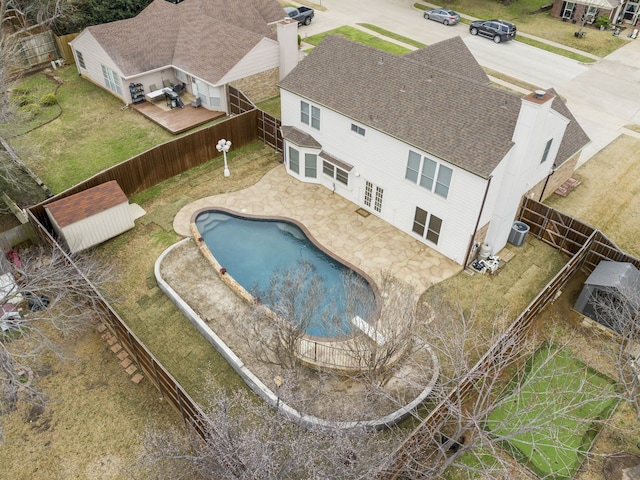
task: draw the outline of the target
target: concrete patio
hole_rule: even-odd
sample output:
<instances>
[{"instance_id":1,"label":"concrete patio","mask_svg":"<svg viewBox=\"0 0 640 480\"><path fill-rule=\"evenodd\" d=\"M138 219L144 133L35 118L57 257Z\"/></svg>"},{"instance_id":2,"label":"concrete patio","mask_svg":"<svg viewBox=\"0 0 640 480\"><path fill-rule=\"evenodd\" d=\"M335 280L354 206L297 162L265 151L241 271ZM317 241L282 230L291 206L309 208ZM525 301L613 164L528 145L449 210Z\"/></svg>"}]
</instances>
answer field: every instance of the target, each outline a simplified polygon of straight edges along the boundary
<instances>
[{"instance_id":1,"label":"concrete patio","mask_svg":"<svg viewBox=\"0 0 640 480\"><path fill-rule=\"evenodd\" d=\"M279 165L270 171L256 184L244 190L203 198L183 207L176 215L173 226L177 233L186 237L191 236L190 224L194 219L194 214L203 209L220 207L246 214L284 217L296 220L304 225L315 239L336 256L359 268L375 279L379 272L387 270L414 287L418 295L434 284L442 281L461 271L462 267L429 247L371 214L365 217L358 213L359 207L321 186L301 183L287 174L283 165Z\"/></svg>"}]
</instances>

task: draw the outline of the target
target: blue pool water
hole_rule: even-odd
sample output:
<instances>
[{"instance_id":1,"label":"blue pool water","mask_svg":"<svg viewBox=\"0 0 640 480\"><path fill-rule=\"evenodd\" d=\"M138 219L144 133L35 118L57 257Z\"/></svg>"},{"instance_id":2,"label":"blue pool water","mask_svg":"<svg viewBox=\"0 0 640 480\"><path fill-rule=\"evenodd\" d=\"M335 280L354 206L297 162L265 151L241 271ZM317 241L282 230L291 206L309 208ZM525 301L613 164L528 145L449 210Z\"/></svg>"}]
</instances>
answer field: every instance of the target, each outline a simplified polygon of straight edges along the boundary
<instances>
[{"instance_id":1,"label":"blue pool water","mask_svg":"<svg viewBox=\"0 0 640 480\"><path fill-rule=\"evenodd\" d=\"M308 317L310 321L304 323L306 333L314 336L333 337L348 334L351 330L350 319L357 315L366 320L372 314L375 307L375 298L372 288L363 277L317 248L299 227L292 223L280 220L246 218L218 211L207 211L197 215L196 224L205 243L218 262L238 283L268 306L277 311L266 292L275 290L269 286L274 281L284 283L284 272L291 269L314 273L309 275L297 300L296 311L306 311L305 299L313 297L307 293L313 288L312 278L321 279L324 301ZM347 285L357 285L357 295L351 295L352 287L345 288L345 281Z\"/></svg>"}]
</instances>

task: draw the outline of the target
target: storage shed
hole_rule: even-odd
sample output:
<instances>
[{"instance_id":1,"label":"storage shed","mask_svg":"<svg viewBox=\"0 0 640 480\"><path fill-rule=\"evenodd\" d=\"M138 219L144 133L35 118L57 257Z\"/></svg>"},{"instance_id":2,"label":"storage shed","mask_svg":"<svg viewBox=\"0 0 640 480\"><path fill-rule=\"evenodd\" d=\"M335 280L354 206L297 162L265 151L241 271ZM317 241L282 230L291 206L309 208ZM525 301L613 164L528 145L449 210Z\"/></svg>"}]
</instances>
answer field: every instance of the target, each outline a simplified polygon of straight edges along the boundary
<instances>
[{"instance_id":1,"label":"storage shed","mask_svg":"<svg viewBox=\"0 0 640 480\"><path fill-rule=\"evenodd\" d=\"M70 196L45 205L45 209L56 233L67 245L72 254L94 246L118 235L134 227L134 223L127 197L115 180L113 180Z\"/></svg>"},{"instance_id":2,"label":"storage shed","mask_svg":"<svg viewBox=\"0 0 640 480\"><path fill-rule=\"evenodd\" d=\"M601 261L587 279L573 309L580 313L620 333L621 327L620 322L611 318L607 308L602 309L602 305L608 305L613 306L617 303L626 309L630 306L634 309L640 308L636 303L640 297L640 272L633 264L626 262ZM633 306L628 304L634 302ZM624 319L627 316L620 316Z\"/></svg>"}]
</instances>

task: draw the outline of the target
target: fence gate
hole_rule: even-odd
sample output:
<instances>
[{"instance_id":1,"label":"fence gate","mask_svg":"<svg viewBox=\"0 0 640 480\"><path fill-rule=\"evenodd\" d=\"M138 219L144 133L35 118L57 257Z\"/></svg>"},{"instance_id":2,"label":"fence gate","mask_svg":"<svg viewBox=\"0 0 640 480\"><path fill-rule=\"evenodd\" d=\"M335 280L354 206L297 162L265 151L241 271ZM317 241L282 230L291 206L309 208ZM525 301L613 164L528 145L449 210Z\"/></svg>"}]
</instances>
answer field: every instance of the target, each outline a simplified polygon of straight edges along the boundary
<instances>
[{"instance_id":1,"label":"fence gate","mask_svg":"<svg viewBox=\"0 0 640 480\"><path fill-rule=\"evenodd\" d=\"M47 31L41 33L19 39L22 54L26 67L31 68L58 59L59 57L53 35L51 31Z\"/></svg>"}]
</instances>

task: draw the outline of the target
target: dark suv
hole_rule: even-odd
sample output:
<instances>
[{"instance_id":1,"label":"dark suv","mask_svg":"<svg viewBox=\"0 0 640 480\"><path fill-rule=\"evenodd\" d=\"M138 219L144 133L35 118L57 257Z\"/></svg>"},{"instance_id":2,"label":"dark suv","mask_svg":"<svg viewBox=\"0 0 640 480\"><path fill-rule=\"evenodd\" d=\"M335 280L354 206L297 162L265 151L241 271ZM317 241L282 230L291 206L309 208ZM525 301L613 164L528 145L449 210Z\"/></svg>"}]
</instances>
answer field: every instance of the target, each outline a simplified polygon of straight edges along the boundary
<instances>
[{"instance_id":1,"label":"dark suv","mask_svg":"<svg viewBox=\"0 0 640 480\"><path fill-rule=\"evenodd\" d=\"M471 23L469 30L472 35L481 35L492 39L496 44L504 41L513 40L516 36L516 26L509 22L501 20L489 20L487 21L475 21Z\"/></svg>"}]
</instances>

